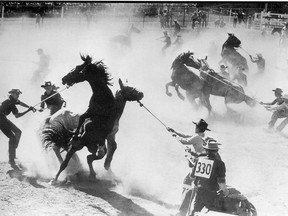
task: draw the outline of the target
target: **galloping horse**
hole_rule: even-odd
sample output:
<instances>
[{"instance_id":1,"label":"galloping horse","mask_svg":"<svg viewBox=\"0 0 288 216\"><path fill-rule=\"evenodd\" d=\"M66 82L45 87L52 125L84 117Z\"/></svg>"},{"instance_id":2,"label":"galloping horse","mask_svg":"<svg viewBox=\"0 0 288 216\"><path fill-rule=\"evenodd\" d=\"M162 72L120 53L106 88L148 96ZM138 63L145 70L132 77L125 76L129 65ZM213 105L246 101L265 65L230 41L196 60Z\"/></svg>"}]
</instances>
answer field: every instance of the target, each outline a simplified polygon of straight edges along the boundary
<instances>
[{"instance_id":1,"label":"galloping horse","mask_svg":"<svg viewBox=\"0 0 288 216\"><path fill-rule=\"evenodd\" d=\"M126 48L131 48L131 37L132 33L137 33L138 35L141 31L132 24L132 25L125 34L121 34L113 37L111 40L112 44L113 44L119 48L119 49Z\"/></svg>"},{"instance_id":2,"label":"galloping horse","mask_svg":"<svg viewBox=\"0 0 288 216\"><path fill-rule=\"evenodd\" d=\"M200 69L201 72L200 75L204 80L203 89L205 105L210 113L212 109L209 98L211 94L212 95L223 97L225 98L225 102L226 106L229 103L234 103L238 104L244 101L245 101L245 103L251 107L253 107L256 105L256 101L252 98L246 95L242 86L227 79L221 76L212 69L210 69L207 60L207 58L204 59L198 60L199 61L201 66Z\"/></svg>"},{"instance_id":3,"label":"galloping horse","mask_svg":"<svg viewBox=\"0 0 288 216\"><path fill-rule=\"evenodd\" d=\"M105 142L107 135L113 130L115 118L114 105L115 100L111 89L107 86L111 85L110 81L111 81L110 75L106 70L106 66L100 61L92 63L92 58L89 56L81 56L84 63L80 65L76 66L76 68L62 78L62 83L71 86L76 83L86 81L89 83L92 89L93 93L89 103L89 108L84 114L80 116L78 125L82 125L80 131L81 137L77 140L72 140L65 158L61 166L52 183L57 180L60 174L67 166L69 161L74 153L80 150L85 146L91 154L87 156L87 160L89 167L91 179L95 179L96 174L93 168L92 164L94 160L102 159L106 153Z\"/></svg>"},{"instance_id":4,"label":"galloping horse","mask_svg":"<svg viewBox=\"0 0 288 216\"><path fill-rule=\"evenodd\" d=\"M166 86L166 94L169 96L173 95L169 92L169 86L174 86L178 96L180 99L184 100L184 96L179 92L179 87L180 87L186 91L186 96L195 109L196 107L197 109L197 105L195 101L196 98L200 98L200 102L202 97L203 80L196 74L187 68L187 65L196 69L200 69L201 66L199 62L195 60L193 56L194 54L195 53L189 51L179 54L173 62L171 68L172 69L172 73L171 77L172 81L167 83Z\"/></svg>"},{"instance_id":5,"label":"galloping horse","mask_svg":"<svg viewBox=\"0 0 288 216\"><path fill-rule=\"evenodd\" d=\"M68 110L58 112L50 118L49 124L45 125L45 126L41 132L42 141L46 149L53 148L54 151L60 163L64 162L59 151L62 149L68 151L70 142L69 142L73 134L71 131L76 129L79 119L79 115L75 114ZM119 129L119 122L125 107L127 101L138 101L142 99L144 95L140 91L133 87L123 85L122 81L119 79L120 90L115 93L115 101L113 109L113 113L114 123L112 131L108 134L106 138L107 142L107 153L104 165L105 169L109 170L112 159L117 146L115 139L116 134Z\"/></svg>"},{"instance_id":6,"label":"galloping horse","mask_svg":"<svg viewBox=\"0 0 288 216\"><path fill-rule=\"evenodd\" d=\"M241 44L241 42L234 34L228 33L229 37L228 38L225 42L222 47L222 51L221 53L222 59L220 62L230 63L232 65L231 69L235 71L238 67L240 67L244 68L244 72L249 72L247 61L241 54L237 52L235 48L239 48Z\"/></svg>"}]
</instances>

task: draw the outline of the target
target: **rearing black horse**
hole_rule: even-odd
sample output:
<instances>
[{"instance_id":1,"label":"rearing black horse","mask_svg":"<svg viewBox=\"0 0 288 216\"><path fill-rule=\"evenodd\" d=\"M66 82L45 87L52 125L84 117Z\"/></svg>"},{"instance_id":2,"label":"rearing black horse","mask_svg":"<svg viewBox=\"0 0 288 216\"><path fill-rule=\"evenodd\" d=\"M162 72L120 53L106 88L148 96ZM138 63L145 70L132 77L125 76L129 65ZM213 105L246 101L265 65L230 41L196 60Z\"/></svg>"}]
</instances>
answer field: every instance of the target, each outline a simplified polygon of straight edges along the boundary
<instances>
[{"instance_id":1,"label":"rearing black horse","mask_svg":"<svg viewBox=\"0 0 288 216\"><path fill-rule=\"evenodd\" d=\"M95 173L92 164L93 161L103 158L106 154L105 141L106 138L113 128L114 124L113 114L114 98L113 94L109 87L111 79L109 74L106 70L106 66L100 61L92 63L92 58L89 56L81 56L81 58L84 62L83 64L76 66L76 68L62 78L62 84L70 86L79 82L88 81L92 89L93 93L89 103L89 109L80 117L78 125L82 129L77 128L81 135L81 137L77 140L72 141L66 156L58 172L55 177L54 181L57 181L60 174L67 166L69 161L74 153L86 146L91 154L87 156L87 161L89 166L91 178L95 178Z\"/></svg>"},{"instance_id":2,"label":"rearing black horse","mask_svg":"<svg viewBox=\"0 0 288 216\"><path fill-rule=\"evenodd\" d=\"M238 52L237 52L236 48L240 48L241 42L234 34L228 33L229 37L228 38L223 45L221 54L222 58L221 62L225 62L226 64L228 63L232 65L232 70L236 71L238 67L240 67L244 68L244 72L249 72L249 70L246 58L245 58Z\"/></svg>"}]
</instances>

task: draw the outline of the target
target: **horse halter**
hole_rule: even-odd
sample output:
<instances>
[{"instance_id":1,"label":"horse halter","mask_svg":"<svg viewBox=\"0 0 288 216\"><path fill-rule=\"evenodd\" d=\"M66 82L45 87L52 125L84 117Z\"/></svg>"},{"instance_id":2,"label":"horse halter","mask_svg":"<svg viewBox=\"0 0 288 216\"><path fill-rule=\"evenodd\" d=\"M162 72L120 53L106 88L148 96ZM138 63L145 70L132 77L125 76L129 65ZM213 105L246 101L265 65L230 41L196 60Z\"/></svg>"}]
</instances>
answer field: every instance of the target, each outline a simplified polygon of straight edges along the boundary
<instances>
[{"instance_id":1,"label":"horse halter","mask_svg":"<svg viewBox=\"0 0 288 216\"><path fill-rule=\"evenodd\" d=\"M136 88L128 86L124 86L119 92L125 100L129 101L140 100L142 99L144 95L143 94L142 92L137 90Z\"/></svg>"}]
</instances>

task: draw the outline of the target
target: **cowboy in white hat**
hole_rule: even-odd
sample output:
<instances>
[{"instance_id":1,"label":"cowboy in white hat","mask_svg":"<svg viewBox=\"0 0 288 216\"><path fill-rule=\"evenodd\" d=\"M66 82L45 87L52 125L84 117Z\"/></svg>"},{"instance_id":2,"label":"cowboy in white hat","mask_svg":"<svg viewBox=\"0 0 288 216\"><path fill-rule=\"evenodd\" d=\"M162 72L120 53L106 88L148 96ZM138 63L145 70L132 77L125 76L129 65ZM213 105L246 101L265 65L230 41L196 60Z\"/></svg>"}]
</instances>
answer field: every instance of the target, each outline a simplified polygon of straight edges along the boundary
<instances>
[{"instance_id":1,"label":"cowboy in white hat","mask_svg":"<svg viewBox=\"0 0 288 216\"><path fill-rule=\"evenodd\" d=\"M226 196L229 194L229 190L227 189L226 182L226 170L225 163L221 160L217 158L220 143L218 143L215 139L211 138L206 138L203 147L208 155L199 157L195 166L193 174L195 177L194 183L195 187L195 192L192 198L191 206L192 212L188 215L194 216L196 212L200 212L205 206L209 210L213 209L215 200L217 196L218 191L222 191L223 195Z\"/></svg>"},{"instance_id":2,"label":"cowboy in white hat","mask_svg":"<svg viewBox=\"0 0 288 216\"><path fill-rule=\"evenodd\" d=\"M36 112L35 111L37 110L33 107L29 106L18 99L20 95L22 92L18 89L12 89L12 90L8 92L10 97L1 103L0 108L0 129L9 139L9 150L8 148L9 156L9 162L12 168L17 169L19 169L15 162L16 154L16 149L18 146L22 132L19 128L8 119L7 118L8 115L12 112L15 117L18 118L24 115L30 111ZM27 110L21 113L17 109L16 105L19 105L28 108Z\"/></svg>"},{"instance_id":3,"label":"cowboy in white hat","mask_svg":"<svg viewBox=\"0 0 288 216\"><path fill-rule=\"evenodd\" d=\"M265 60L262 55L261 53L257 53L256 56L257 57L251 57L253 56L249 55L252 62L257 64L258 72L259 73L264 73L265 71Z\"/></svg>"}]
</instances>

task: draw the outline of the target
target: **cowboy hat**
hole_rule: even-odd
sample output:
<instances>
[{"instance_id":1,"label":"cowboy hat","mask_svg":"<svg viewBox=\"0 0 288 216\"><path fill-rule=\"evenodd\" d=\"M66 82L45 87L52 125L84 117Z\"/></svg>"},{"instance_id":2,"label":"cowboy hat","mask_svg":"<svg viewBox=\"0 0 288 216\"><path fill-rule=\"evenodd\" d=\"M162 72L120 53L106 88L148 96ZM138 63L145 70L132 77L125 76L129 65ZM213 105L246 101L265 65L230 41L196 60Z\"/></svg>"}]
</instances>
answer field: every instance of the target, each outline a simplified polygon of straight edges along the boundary
<instances>
[{"instance_id":1,"label":"cowboy hat","mask_svg":"<svg viewBox=\"0 0 288 216\"><path fill-rule=\"evenodd\" d=\"M41 48L39 48L35 51L39 52L43 52L43 49Z\"/></svg>"},{"instance_id":2,"label":"cowboy hat","mask_svg":"<svg viewBox=\"0 0 288 216\"><path fill-rule=\"evenodd\" d=\"M208 124L205 120L201 119L200 119L198 123L192 121L197 127L202 128L205 130L211 131L212 130L208 129Z\"/></svg>"},{"instance_id":3,"label":"cowboy hat","mask_svg":"<svg viewBox=\"0 0 288 216\"><path fill-rule=\"evenodd\" d=\"M50 87L51 86L52 88L52 84L51 81L47 81L47 83L46 81L44 85L41 85L41 87L45 88L46 87Z\"/></svg>"},{"instance_id":4,"label":"cowboy hat","mask_svg":"<svg viewBox=\"0 0 288 216\"><path fill-rule=\"evenodd\" d=\"M273 90L272 91L280 93L283 93L282 89L278 88L277 88Z\"/></svg>"},{"instance_id":5,"label":"cowboy hat","mask_svg":"<svg viewBox=\"0 0 288 216\"><path fill-rule=\"evenodd\" d=\"M220 64L220 68L225 68L225 69L229 67L227 66L226 66L222 64L221 66Z\"/></svg>"},{"instance_id":6,"label":"cowboy hat","mask_svg":"<svg viewBox=\"0 0 288 216\"><path fill-rule=\"evenodd\" d=\"M212 150L219 150L219 145L222 145L215 140L215 139L208 137L207 137L204 142L203 144L203 148L205 149Z\"/></svg>"},{"instance_id":7,"label":"cowboy hat","mask_svg":"<svg viewBox=\"0 0 288 216\"><path fill-rule=\"evenodd\" d=\"M17 94L22 94L22 92L18 89L13 89L8 92L10 94L19 93Z\"/></svg>"},{"instance_id":8,"label":"cowboy hat","mask_svg":"<svg viewBox=\"0 0 288 216\"><path fill-rule=\"evenodd\" d=\"M259 57L263 57L261 53L259 53L255 54Z\"/></svg>"}]
</instances>

